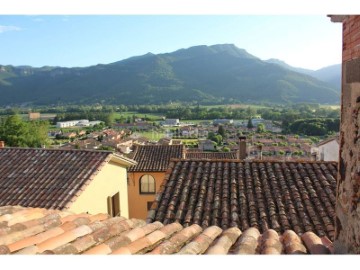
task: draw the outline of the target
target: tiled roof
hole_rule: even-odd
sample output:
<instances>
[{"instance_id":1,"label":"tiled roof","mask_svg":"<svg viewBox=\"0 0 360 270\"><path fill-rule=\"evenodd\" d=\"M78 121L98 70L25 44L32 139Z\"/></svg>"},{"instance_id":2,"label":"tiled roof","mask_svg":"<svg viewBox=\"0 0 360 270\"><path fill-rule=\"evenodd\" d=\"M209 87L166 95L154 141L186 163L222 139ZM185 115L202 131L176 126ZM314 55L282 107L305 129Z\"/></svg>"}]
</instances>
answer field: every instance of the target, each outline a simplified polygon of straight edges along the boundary
<instances>
[{"instance_id":1,"label":"tiled roof","mask_svg":"<svg viewBox=\"0 0 360 270\"><path fill-rule=\"evenodd\" d=\"M163 171L165 172L168 167L169 162L171 158L183 158L184 146L182 145L139 145L134 147L135 148L131 158L138 162L138 164L129 168L128 172L146 171L159 172Z\"/></svg>"},{"instance_id":2,"label":"tiled roof","mask_svg":"<svg viewBox=\"0 0 360 270\"><path fill-rule=\"evenodd\" d=\"M237 155L236 152L202 152L198 151L200 152L186 152L185 155L187 159L237 159Z\"/></svg>"},{"instance_id":3,"label":"tiled roof","mask_svg":"<svg viewBox=\"0 0 360 270\"><path fill-rule=\"evenodd\" d=\"M148 214L148 222L159 221L165 224L177 222L185 226L197 224L204 228L215 225L225 229L232 227L238 227L243 231L251 227L257 227L262 233L269 229L282 233L290 229L301 235L306 232L310 231L333 240L334 234L335 203L336 199L335 192L336 185L337 163L333 162L287 162L265 161L205 160L172 160L161 187Z\"/></svg>"},{"instance_id":4,"label":"tiled roof","mask_svg":"<svg viewBox=\"0 0 360 270\"><path fill-rule=\"evenodd\" d=\"M67 209L91 181L98 172L113 156L112 152L107 151L73 150L45 149L24 148L0 148L0 206L9 205L19 205L31 207L38 207L56 209Z\"/></svg>"},{"instance_id":5,"label":"tiled roof","mask_svg":"<svg viewBox=\"0 0 360 270\"><path fill-rule=\"evenodd\" d=\"M195 224L185 227L176 222L165 225L159 222L147 224L142 220L119 217L110 218L107 214L90 215L86 214L76 214L54 210L47 210L39 208L26 208L15 206L0 207L0 254L121 254L255 254L333 254L332 242L325 237L319 237L312 233L305 233L301 237L294 232L289 230L280 235L275 230L267 230L262 234L255 228L250 228L242 232L239 228L234 227L224 230L216 226L212 226L205 229Z\"/></svg>"}]
</instances>

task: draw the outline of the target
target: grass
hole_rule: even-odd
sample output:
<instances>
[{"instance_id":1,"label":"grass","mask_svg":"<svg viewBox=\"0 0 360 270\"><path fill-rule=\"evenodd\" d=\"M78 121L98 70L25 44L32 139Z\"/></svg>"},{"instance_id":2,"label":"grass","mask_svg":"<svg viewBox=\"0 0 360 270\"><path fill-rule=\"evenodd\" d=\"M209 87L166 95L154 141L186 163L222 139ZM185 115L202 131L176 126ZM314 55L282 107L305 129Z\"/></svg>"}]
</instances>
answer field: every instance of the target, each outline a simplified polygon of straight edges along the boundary
<instances>
[{"instance_id":1,"label":"grass","mask_svg":"<svg viewBox=\"0 0 360 270\"><path fill-rule=\"evenodd\" d=\"M147 138L147 139L157 141L161 139L162 138L166 137L166 133L165 132L149 131L146 131L142 132L135 132L135 133Z\"/></svg>"},{"instance_id":2,"label":"grass","mask_svg":"<svg viewBox=\"0 0 360 270\"><path fill-rule=\"evenodd\" d=\"M136 115L136 117L141 118L146 118L144 117L150 118L150 121L158 121L162 120L163 115L162 114L150 113L139 113L135 111L130 111L128 112L120 112L122 113L116 112L115 115L115 119L119 119L122 117L126 118L130 117L130 118Z\"/></svg>"},{"instance_id":3,"label":"grass","mask_svg":"<svg viewBox=\"0 0 360 270\"><path fill-rule=\"evenodd\" d=\"M320 103L320 108L331 109L336 110L334 109L339 109L342 107L339 105L321 105Z\"/></svg>"},{"instance_id":4,"label":"grass","mask_svg":"<svg viewBox=\"0 0 360 270\"><path fill-rule=\"evenodd\" d=\"M216 108L229 107L233 109L241 108L245 109L249 107L256 108L254 109L265 108L269 108L269 106L263 105L245 104L228 104L226 105L202 105L202 107L211 108Z\"/></svg>"}]
</instances>

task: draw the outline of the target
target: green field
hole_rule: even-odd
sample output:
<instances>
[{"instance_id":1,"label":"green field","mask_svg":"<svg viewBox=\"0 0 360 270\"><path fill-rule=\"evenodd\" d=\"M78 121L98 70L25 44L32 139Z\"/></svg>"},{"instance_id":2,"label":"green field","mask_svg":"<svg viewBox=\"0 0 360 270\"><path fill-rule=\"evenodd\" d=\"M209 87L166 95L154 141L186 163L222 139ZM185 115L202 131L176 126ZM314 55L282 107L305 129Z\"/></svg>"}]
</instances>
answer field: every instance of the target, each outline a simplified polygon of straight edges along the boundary
<instances>
[{"instance_id":1,"label":"green field","mask_svg":"<svg viewBox=\"0 0 360 270\"><path fill-rule=\"evenodd\" d=\"M129 111L127 112L120 112L122 113L116 112L115 115L115 119L119 119L122 117L126 118L125 119L129 117L132 118L134 115L139 118L150 118L150 121L157 121L164 120L161 118L165 116L161 114L151 113L139 113L135 111Z\"/></svg>"},{"instance_id":2,"label":"green field","mask_svg":"<svg viewBox=\"0 0 360 270\"><path fill-rule=\"evenodd\" d=\"M145 137L150 140L157 141L161 139L162 138L166 137L166 133L162 132L151 131L148 131L144 132L136 132L133 134L137 134L141 136Z\"/></svg>"}]
</instances>

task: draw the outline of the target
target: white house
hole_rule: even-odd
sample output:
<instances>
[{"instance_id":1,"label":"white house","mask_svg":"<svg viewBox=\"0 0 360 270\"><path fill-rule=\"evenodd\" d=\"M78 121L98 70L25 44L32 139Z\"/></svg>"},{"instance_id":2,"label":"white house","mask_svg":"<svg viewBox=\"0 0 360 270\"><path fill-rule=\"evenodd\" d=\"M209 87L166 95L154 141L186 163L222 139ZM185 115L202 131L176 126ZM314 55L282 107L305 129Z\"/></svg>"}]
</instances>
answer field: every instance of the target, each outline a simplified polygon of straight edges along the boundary
<instances>
[{"instance_id":1,"label":"white house","mask_svg":"<svg viewBox=\"0 0 360 270\"><path fill-rule=\"evenodd\" d=\"M63 128L75 126L93 126L102 122L100 121L90 121L86 119L82 119L80 120L74 120L61 122L57 122L56 125L59 128Z\"/></svg>"},{"instance_id":2,"label":"white house","mask_svg":"<svg viewBox=\"0 0 360 270\"><path fill-rule=\"evenodd\" d=\"M198 148L203 151L211 151L215 150L215 145L216 143L210 140L199 140Z\"/></svg>"},{"instance_id":3,"label":"white house","mask_svg":"<svg viewBox=\"0 0 360 270\"><path fill-rule=\"evenodd\" d=\"M233 124L234 120L233 122L233 119L214 119L213 121L213 125L226 124Z\"/></svg>"},{"instance_id":4,"label":"white house","mask_svg":"<svg viewBox=\"0 0 360 270\"><path fill-rule=\"evenodd\" d=\"M314 147L311 149L312 155L316 155L316 159L322 161L334 161L338 162L339 156L339 138L340 137L336 136L323 141L319 143Z\"/></svg>"},{"instance_id":5,"label":"white house","mask_svg":"<svg viewBox=\"0 0 360 270\"><path fill-rule=\"evenodd\" d=\"M163 125L170 126L179 126L180 122L179 119L165 119L165 122L164 120Z\"/></svg>"}]
</instances>

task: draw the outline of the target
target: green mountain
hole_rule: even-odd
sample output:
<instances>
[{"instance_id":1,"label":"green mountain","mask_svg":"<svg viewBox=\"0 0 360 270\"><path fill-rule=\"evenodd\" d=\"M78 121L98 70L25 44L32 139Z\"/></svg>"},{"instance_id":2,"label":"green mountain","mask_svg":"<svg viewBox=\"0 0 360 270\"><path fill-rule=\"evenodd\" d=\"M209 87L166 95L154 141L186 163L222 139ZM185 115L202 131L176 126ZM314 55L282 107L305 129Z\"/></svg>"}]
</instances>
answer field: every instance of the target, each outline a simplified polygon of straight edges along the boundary
<instances>
[{"instance_id":1,"label":"green mountain","mask_svg":"<svg viewBox=\"0 0 360 270\"><path fill-rule=\"evenodd\" d=\"M329 86L339 91L337 92L340 92L341 88L341 64L338 64L329 66L316 70L305 69L291 66L286 63L283 61L276 59L270 59L265 62L277 64L281 66L290 70L309 75L321 81L328 83Z\"/></svg>"},{"instance_id":2,"label":"green mountain","mask_svg":"<svg viewBox=\"0 0 360 270\"><path fill-rule=\"evenodd\" d=\"M208 46L197 46L186 49L181 49L174 52L156 55L151 53L141 56L132 57L118 62L81 68L44 67L40 68L5 66L0 66L0 105L20 104L27 103L38 105L61 104L68 103L75 104L100 102L115 104L155 104L179 101L185 102L198 101L202 103L217 103L230 101L247 102L259 102L263 101L275 103L301 102L338 103L340 99L338 92L327 84L310 76L287 69L275 64L265 62L241 49L229 44Z\"/></svg>"}]
</instances>

